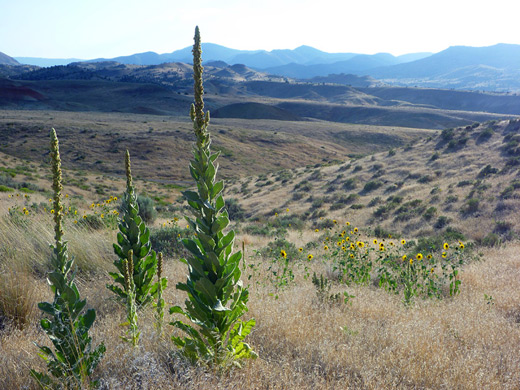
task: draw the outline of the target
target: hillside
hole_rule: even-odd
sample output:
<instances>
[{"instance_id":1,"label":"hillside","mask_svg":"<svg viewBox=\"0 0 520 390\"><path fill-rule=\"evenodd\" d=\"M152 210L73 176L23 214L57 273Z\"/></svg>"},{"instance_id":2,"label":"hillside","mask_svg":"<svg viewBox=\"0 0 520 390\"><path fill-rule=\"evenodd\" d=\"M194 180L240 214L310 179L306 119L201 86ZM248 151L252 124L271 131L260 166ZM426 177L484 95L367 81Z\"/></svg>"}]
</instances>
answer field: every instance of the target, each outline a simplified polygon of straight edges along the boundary
<instances>
[{"instance_id":1,"label":"hillside","mask_svg":"<svg viewBox=\"0 0 520 390\"><path fill-rule=\"evenodd\" d=\"M1 52L0 53L0 65L20 65L20 63L15 59Z\"/></svg>"},{"instance_id":2,"label":"hillside","mask_svg":"<svg viewBox=\"0 0 520 390\"><path fill-rule=\"evenodd\" d=\"M171 183L182 183L191 178L187 165L191 156L192 124L186 120L188 105L180 117L152 115L144 113L136 114L120 113L40 111L0 111L0 132L3 137L0 143L0 151L13 156L40 163L46 155L48 129L53 127L60 132L60 142L68 146L62 157L71 168L100 172L109 175L121 176L124 172L119 159L127 148L131 151L136 164L134 175L158 182ZM342 160L348 155L366 154L399 146L433 133L429 130L391 127L352 125L316 121L252 120L225 118L214 118L211 122L216 127L212 138L214 147L219 149L226 158L222 161L219 172L226 178L236 178L257 173L265 173L312 164L329 163Z\"/></svg>"},{"instance_id":3,"label":"hillside","mask_svg":"<svg viewBox=\"0 0 520 390\"><path fill-rule=\"evenodd\" d=\"M229 65L223 62L211 62L205 68L205 89L208 107L217 114L246 119L270 119L295 118L307 120L317 119L333 122L438 129L504 118L504 114L512 116L520 115L520 96L510 94L467 92L436 89L391 87L369 77L339 74L316 78L307 83L270 75L239 64ZM190 65L183 63L167 63L159 65L127 65L114 62L93 62L43 68L25 66L0 66L0 74L9 79L1 81L4 88L0 90L0 107L11 109L49 109L53 110L143 113L162 115L179 115L188 110L192 86ZM232 115L226 106L248 103L250 110L242 112L236 109ZM280 109L289 112L280 117Z\"/></svg>"},{"instance_id":4,"label":"hillside","mask_svg":"<svg viewBox=\"0 0 520 390\"><path fill-rule=\"evenodd\" d=\"M366 74L393 84L448 88L495 91L520 91L520 71L518 67L520 60L520 45L504 44L498 44L493 46L483 47L476 47L454 46L426 58L411 62L372 70Z\"/></svg>"},{"instance_id":5,"label":"hillside","mask_svg":"<svg viewBox=\"0 0 520 390\"><path fill-rule=\"evenodd\" d=\"M327 226L333 219L350 221L354 225L367 226L395 237L403 236L428 237L457 231L467 239L490 245L517 237L520 232L520 224L516 215L520 207L520 185L518 179L520 164L520 120L509 121L496 121L449 129L406 146L328 167L317 166L297 169L289 172L255 176L244 178L228 189L228 195L236 198L243 207L245 215L261 224L273 217L275 211L289 209L293 220L301 220L316 228Z\"/></svg>"}]
</instances>

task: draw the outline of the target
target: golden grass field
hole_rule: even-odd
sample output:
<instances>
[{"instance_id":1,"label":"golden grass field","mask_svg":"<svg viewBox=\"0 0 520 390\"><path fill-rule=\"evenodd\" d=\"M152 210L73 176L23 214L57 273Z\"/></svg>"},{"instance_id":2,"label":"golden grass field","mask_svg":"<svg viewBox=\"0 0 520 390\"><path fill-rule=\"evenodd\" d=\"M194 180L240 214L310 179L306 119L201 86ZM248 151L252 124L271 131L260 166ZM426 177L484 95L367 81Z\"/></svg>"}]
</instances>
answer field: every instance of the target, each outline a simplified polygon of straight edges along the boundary
<instances>
[{"instance_id":1,"label":"golden grass field","mask_svg":"<svg viewBox=\"0 0 520 390\"><path fill-rule=\"evenodd\" d=\"M119 339L124 334L125 308L114 301L106 286L115 256L112 247L117 231L107 225L95 230L80 223L84 214L108 214L116 205L103 210L102 202L110 196L121 196L124 186L122 153L107 156L106 146L111 137L104 125L126 137L126 142L137 143L145 125L166 137L168 123L158 122L157 117L132 117L126 122L115 114L100 115L96 123L90 123L91 114L50 113L47 121L35 113L2 112L2 124L13 129L2 142L0 174L14 173L13 183L27 182L42 190L32 192L17 188L0 192L0 389L37 389L28 369L45 369L34 343L49 343L39 324L38 302L52 298L45 279L53 234L49 202L50 170L45 163L49 127L58 119L71 133L57 129L63 155L65 205L72 208L65 224L65 238L80 270L76 279L82 296L98 312L92 331L95 346L103 340L108 350L93 376L106 389L520 389L520 280L518 207L516 149L518 122L504 121L454 129L452 138L433 131L397 129L400 140L396 145L364 145L348 149L348 134L386 133L389 129L324 124L317 126L314 136L303 134L310 124L299 122L285 130L276 122L249 123L241 120L211 121L216 147L224 144L237 159L235 172L225 151L219 159L225 175L233 177L226 189L225 199L234 198L244 211L244 220L232 222L238 233L235 249L245 248L245 267L241 277L250 290L247 318L254 317L257 324L247 340L260 357L224 374L200 367L192 367L173 355L172 327L165 324L163 336L157 334L151 309L138 314L142 341L137 349ZM329 253L323 249L322 237L334 231L333 218L343 227L347 221L361 230L360 240L372 241L377 226L406 241L445 235L449 227L464 236L468 254L460 271L461 293L452 297L444 292L443 299L417 299L405 306L402 295L391 294L371 283L365 285L336 283ZM175 122L183 133L182 153L171 144L154 141L164 149L159 158L133 160L138 192L159 198L155 205L162 207L152 229L160 230L187 214L178 200L179 188L167 188L160 180L189 186L186 167L191 143L189 123ZM264 251L278 236L314 257L309 261L289 257L295 279L281 285L270 267L279 267L279 253ZM166 257L165 270L169 285L165 292L166 306L183 305L185 294L175 289L175 283L185 280L187 271L178 254ZM317 291L307 274L329 275L333 292L352 294L349 303L317 300ZM238 149L236 137L218 138L219 130L248 133L247 150ZM87 126L97 137L83 139L73 153L68 149ZM276 136L287 140L269 146L257 145L253 140ZM14 130L24 124L36 132L25 140ZM248 156L257 154L272 164L252 163ZM85 160L73 161L79 150L85 150ZM266 234L253 233L250 228L270 228ZM434 227L441 216L446 216L446 226ZM333 206L352 194L357 194L338 208ZM290 216L292 226L275 224ZM487 165L497 171L478 176ZM371 189L364 186L371 181L382 182ZM94 164L99 158L108 173ZM369 155L351 160L347 154ZM390 196L403 198L393 206ZM151 147L147 142L134 153ZM374 211L390 204L378 216ZM142 180L149 172L153 180ZM485 240L492 232L497 238ZM166 313L166 323L174 318Z\"/></svg>"}]
</instances>

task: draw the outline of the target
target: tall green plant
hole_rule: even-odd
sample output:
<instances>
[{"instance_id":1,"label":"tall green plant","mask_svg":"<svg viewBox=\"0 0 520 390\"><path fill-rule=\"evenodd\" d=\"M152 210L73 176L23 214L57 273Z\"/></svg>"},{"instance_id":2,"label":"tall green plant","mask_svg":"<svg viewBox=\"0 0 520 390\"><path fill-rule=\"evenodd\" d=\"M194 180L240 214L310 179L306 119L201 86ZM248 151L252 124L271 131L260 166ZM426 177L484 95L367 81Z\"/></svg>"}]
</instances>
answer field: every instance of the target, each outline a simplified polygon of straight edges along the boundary
<instances>
[{"instance_id":1,"label":"tall green plant","mask_svg":"<svg viewBox=\"0 0 520 390\"><path fill-rule=\"evenodd\" d=\"M127 309L127 323L124 325L128 325L129 329L128 332L130 334L130 338L123 337L124 341L131 342L135 348L138 344L140 333L138 330L137 317L136 307L135 302L135 288L133 280L130 275L133 269L133 251L129 250L128 254L128 258L123 261L123 263L125 270L125 290L127 297L126 307Z\"/></svg>"},{"instance_id":2,"label":"tall green plant","mask_svg":"<svg viewBox=\"0 0 520 390\"><path fill-rule=\"evenodd\" d=\"M62 388L71 389L80 389L89 388L97 384L89 378L105 352L105 347L103 343L93 349L92 340L88 333L95 319L96 315L94 308L85 311L86 301L81 299L75 281L74 258L68 255L67 242L63 240L63 229L62 180L61 163L58 139L53 128L51 134L51 151L54 198L55 243L51 260L52 269L48 274L48 281L55 298L52 303L42 302L37 305L46 315L41 321L41 326L52 342L55 351L46 346L38 345L41 357L45 360L50 375L31 370L31 376L36 379L41 388L46 389Z\"/></svg>"},{"instance_id":3,"label":"tall green plant","mask_svg":"<svg viewBox=\"0 0 520 390\"><path fill-rule=\"evenodd\" d=\"M255 319L244 322L239 319L247 310L248 290L242 286L239 264L242 256L240 251L232 254L235 235L233 229L224 235L224 230L230 222L222 194L224 183L216 180L218 166L215 161L220 153L211 153L210 144L210 134L208 130L209 112L204 113L201 49L199 30L196 26L193 50L194 89L195 102L191 107L190 115L193 122L196 140L193 152L194 158L190 163L190 172L197 185L197 192L187 191L183 193L191 209L194 219L187 218L189 224L197 234L195 240L184 239L183 243L189 252L187 259L180 259L188 265L189 274L186 283L177 283L177 289L187 292L188 297L185 302L186 308L175 306L170 309L170 313L181 313L195 326L178 321L170 323L186 333L185 337L172 337L182 354L194 363L198 362L223 367L238 363L242 359L257 356L243 340L248 335L255 324Z\"/></svg>"},{"instance_id":4,"label":"tall green plant","mask_svg":"<svg viewBox=\"0 0 520 390\"><path fill-rule=\"evenodd\" d=\"M127 295L125 280L125 263L129 251L133 250L133 269L132 276L135 295L135 302L139 308L148 305L157 295L159 282L153 283L157 270L157 260L155 251L151 249L150 232L139 214L139 207L132 179L130 156L128 151L126 151L125 165L127 182L126 189L122 199L122 218L119 224L119 231L117 235L117 243L113 244L115 254L120 258L113 262L118 272L109 272L115 283L106 287L118 295L123 302L127 302ZM164 289L166 286L166 279L164 278L159 281Z\"/></svg>"}]
</instances>

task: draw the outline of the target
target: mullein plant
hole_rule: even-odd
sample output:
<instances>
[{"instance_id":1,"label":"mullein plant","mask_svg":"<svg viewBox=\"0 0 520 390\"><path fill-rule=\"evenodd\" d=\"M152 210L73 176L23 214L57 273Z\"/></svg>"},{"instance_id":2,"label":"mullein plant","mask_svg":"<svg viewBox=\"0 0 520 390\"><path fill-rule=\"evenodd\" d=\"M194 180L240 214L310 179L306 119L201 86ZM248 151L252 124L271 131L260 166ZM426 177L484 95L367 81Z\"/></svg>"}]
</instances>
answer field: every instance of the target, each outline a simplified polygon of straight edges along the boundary
<instances>
[{"instance_id":1,"label":"mullein plant","mask_svg":"<svg viewBox=\"0 0 520 390\"><path fill-rule=\"evenodd\" d=\"M163 277L162 278L163 272L163 256L162 252L158 252L158 258L157 277L158 283L157 298L155 306L156 310L156 323L158 334L162 336L162 330L164 315L164 311L165 303L164 299L162 295L166 283L162 283Z\"/></svg>"},{"instance_id":2,"label":"mullein plant","mask_svg":"<svg viewBox=\"0 0 520 390\"><path fill-rule=\"evenodd\" d=\"M129 152L126 151L125 165L127 182L126 189L122 199L122 217L119 224L119 231L117 235L117 243L113 243L114 251L119 258L113 262L118 271L109 273L115 283L106 287L119 296L123 302L127 302L128 293L125 281L126 268L124 264L130 250L133 250L133 268L130 272L134 287L135 303L139 309L151 303L157 296L160 284L163 290L166 286L166 277L154 283L154 278L157 272L157 259L155 251L151 249L150 232L139 214L139 207L132 179L130 157Z\"/></svg>"},{"instance_id":3,"label":"mullein plant","mask_svg":"<svg viewBox=\"0 0 520 390\"><path fill-rule=\"evenodd\" d=\"M247 310L248 290L244 288L240 279L241 273L239 265L242 255L240 251L232 254L235 235L233 229L224 235L224 230L230 222L222 194L224 183L216 180L218 166L215 162L219 154L210 151L209 112L204 112L200 33L196 26L193 50L194 90L195 102L191 107L190 115L193 123L196 140L193 151L194 158L190 163L190 172L197 185L197 192L186 190L183 194L191 209L194 219L187 217L187 221L196 234L196 239L184 239L183 243L189 253L186 259L181 259L188 267L189 274L185 283L178 283L176 288L187 293L184 310L179 306L170 307L170 313L179 313L189 320L191 325L178 320L170 323L186 334L185 337L172 337L180 352L193 363L199 363L221 368L227 368L234 364L240 366L241 359L257 357L249 345L243 342L255 324L254 318L244 323L240 318Z\"/></svg>"},{"instance_id":4,"label":"mullein plant","mask_svg":"<svg viewBox=\"0 0 520 390\"><path fill-rule=\"evenodd\" d=\"M52 269L48 274L47 279L54 296L53 302L42 302L37 305L45 316L41 321L41 325L44 331L49 337L54 347L54 351L46 346L38 345L40 351L39 355L46 361L48 374L30 370L31 376L35 378L41 388L46 389L64 388L69 389L82 389L96 386L96 382L89 379L106 350L103 342L95 348L92 347L92 340L88 333L97 316L94 309L85 310L86 300L81 299L75 282L74 257L68 255L67 242L63 240L63 226L62 222L64 214L62 200L62 180L61 163L58 139L53 128L51 134L51 153L54 197L53 197L55 232L55 243L51 260Z\"/></svg>"},{"instance_id":5,"label":"mullein plant","mask_svg":"<svg viewBox=\"0 0 520 390\"><path fill-rule=\"evenodd\" d=\"M128 325L129 329L130 338L122 337L123 340L131 343L135 348L138 344L140 333L138 330L135 294L135 287L133 279L131 276L133 268L133 250L129 250L127 259L123 259L123 266L125 271L124 276L126 298L127 318L127 322L123 325Z\"/></svg>"}]
</instances>

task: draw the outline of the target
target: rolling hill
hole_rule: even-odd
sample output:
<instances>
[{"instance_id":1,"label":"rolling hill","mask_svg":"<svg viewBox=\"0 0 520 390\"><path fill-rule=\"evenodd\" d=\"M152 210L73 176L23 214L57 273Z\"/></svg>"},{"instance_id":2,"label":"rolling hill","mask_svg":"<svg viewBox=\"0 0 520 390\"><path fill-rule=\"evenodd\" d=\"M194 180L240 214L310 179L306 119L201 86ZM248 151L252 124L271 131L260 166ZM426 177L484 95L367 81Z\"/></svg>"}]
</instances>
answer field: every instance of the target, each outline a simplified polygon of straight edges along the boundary
<instances>
[{"instance_id":1,"label":"rolling hill","mask_svg":"<svg viewBox=\"0 0 520 390\"><path fill-rule=\"evenodd\" d=\"M0 65L20 65L20 63L15 59L1 52L0 53Z\"/></svg>"}]
</instances>

